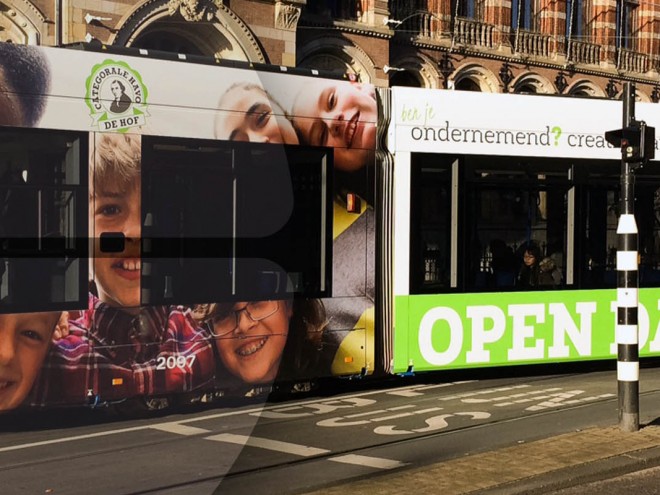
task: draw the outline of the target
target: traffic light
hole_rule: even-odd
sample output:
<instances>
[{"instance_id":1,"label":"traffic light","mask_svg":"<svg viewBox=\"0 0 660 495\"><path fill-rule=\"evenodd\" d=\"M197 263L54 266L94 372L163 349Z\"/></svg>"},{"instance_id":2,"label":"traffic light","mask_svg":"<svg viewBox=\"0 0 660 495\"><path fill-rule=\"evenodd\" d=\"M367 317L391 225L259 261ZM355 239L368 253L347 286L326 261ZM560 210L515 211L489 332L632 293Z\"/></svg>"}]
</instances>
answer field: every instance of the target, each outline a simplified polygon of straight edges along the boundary
<instances>
[{"instance_id":1,"label":"traffic light","mask_svg":"<svg viewBox=\"0 0 660 495\"><path fill-rule=\"evenodd\" d=\"M645 122L633 120L629 126L622 129L605 132L605 140L616 147L621 148L623 161L636 163L645 162L654 158L655 142L655 128L647 126Z\"/></svg>"}]
</instances>

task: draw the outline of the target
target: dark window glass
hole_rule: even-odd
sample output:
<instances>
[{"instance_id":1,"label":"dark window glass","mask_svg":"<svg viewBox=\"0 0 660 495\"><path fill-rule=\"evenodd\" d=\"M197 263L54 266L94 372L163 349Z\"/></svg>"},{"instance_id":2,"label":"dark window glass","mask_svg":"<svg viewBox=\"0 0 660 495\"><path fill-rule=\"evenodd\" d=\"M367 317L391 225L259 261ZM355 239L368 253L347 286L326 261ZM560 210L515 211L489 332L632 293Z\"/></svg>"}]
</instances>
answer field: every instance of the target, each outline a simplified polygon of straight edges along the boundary
<instances>
[{"instance_id":1,"label":"dark window glass","mask_svg":"<svg viewBox=\"0 0 660 495\"><path fill-rule=\"evenodd\" d=\"M620 165L617 161L607 163L593 164L578 175L580 184L580 202L581 214L577 215L577 233L585 232L575 240L580 243L577 258L579 276L584 287L617 287L616 255L618 247L617 229L620 211ZM638 249L640 257L639 276L639 286L657 286L660 282L660 186L660 177L649 167L636 172L634 211L638 230Z\"/></svg>"},{"instance_id":2,"label":"dark window glass","mask_svg":"<svg viewBox=\"0 0 660 495\"><path fill-rule=\"evenodd\" d=\"M81 133L11 130L4 130L0 136L0 312L42 311L70 309L86 306L87 290L87 159L88 135Z\"/></svg>"},{"instance_id":3,"label":"dark window glass","mask_svg":"<svg viewBox=\"0 0 660 495\"><path fill-rule=\"evenodd\" d=\"M412 293L434 292L448 290L450 286L451 220L451 183L452 176L451 159L447 156L415 154L412 171L411 204L411 238L410 255L411 263L410 272Z\"/></svg>"},{"instance_id":4,"label":"dark window glass","mask_svg":"<svg viewBox=\"0 0 660 495\"><path fill-rule=\"evenodd\" d=\"M588 2L581 0L568 0L566 7L567 10L566 15L566 35L571 37L571 39L579 41L590 41L582 38L586 34L585 27L585 19L587 12L584 12L587 10Z\"/></svg>"},{"instance_id":5,"label":"dark window glass","mask_svg":"<svg viewBox=\"0 0 660 495\"><path fill-rule=\"evenodd\" d=\"M622 0L616 2L616 34L617 46L624 49L633 50L637 47L635 45L636 25L636 10L639 5L638 1L634 0Z\"/></svg>"},{"instance_id":6,"label":"dark window glass","mask_svg":"<svg viewBox=\"0 0 660 495\"><path fill-rule=\"evenodd\" d=\"M452 10L452 15L476 20L483 20L485 7L485 0L452 0L451 4Z\"/></svg>"},{"instance_id":7,"label":"dark window glass","mask_svg":"<svg viewBox=\"0 0 660 495\"><path fill-rule=\"evenodd\" d=\"M548 284L557 288L565 278L564 262L567 250L567 215L570 165L564 163L552 162L539 159L534 161L513 157L468 157L464 164L466 200L465 205L465 245L459 247L459 252L465 253L462 262L465 288L480 290L522 288L525 283L520 278L524 254L530 243L538 248L538 264L548 257L546 264L557 268L553 282L548 278L538 284Z\"/></svg>"},{"instance_id":8,"label":"dark window glass","mask_svg":"<svg viewBox=\"0 0 660 495\"><path fill-rule=\"evenodd\" d=\"M331 258L331 204L329 196L329 153L324 149L207 141L178 140L144 137L143 142L143 258L147 265L142 275L143 303L202 303L234 298L248 300L288 293L300 293L310 296L323 296L329 289Z\"/></svg>"}]
</instances>

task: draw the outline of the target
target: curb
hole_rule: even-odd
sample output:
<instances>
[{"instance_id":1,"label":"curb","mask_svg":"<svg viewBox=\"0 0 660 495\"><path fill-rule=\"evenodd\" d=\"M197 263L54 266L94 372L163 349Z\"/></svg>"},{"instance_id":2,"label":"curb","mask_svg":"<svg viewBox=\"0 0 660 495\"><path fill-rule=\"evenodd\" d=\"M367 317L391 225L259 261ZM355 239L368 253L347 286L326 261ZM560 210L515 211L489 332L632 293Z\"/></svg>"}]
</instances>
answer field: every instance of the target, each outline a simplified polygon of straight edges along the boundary
<instances>
[{"instance_id":1,"label":"curb","mask_svg":"<svg viewBox=\"0 0 660 495\"><path fill-rule=\"evenodd\" d=\"M488 489L467 492L474 495L488 494L493 495L529 495L542 494L617 477L634 472L660 466L660 447L654 447L617 455L600 460L576 465L552 471L536 476L502 484Z\"/></svg>"}]
</instances>

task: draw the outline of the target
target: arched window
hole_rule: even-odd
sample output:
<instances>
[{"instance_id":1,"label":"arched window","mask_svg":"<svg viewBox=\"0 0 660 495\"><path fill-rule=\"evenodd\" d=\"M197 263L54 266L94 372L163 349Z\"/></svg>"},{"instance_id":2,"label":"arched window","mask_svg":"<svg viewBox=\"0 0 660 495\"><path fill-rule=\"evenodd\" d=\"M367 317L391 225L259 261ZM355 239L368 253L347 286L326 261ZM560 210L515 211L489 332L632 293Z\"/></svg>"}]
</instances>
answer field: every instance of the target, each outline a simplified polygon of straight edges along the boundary
<instances>
[{"instance_id":1,"label":"arched window","mask_svg":"<svg viewBox=\"0 0 660 495\"><path fill-rule=\"evenodd\" d=\"M192 55L203 55L202 51L193 43L184 37L170 32L162 31L149 31L143 35L139 36L133 44L134 47L147 49L164 51Z\"/></svg>"},{"instance_id":2,"label":"arched window","mask_svg":"<svg viewBox=\"0 0 660 495\"><path fill-rule=\"evenodd\" d=\"M454 85L455 90L469 91L480 92L482 91L480 85L475 81L470 78L463 78Z\"/></svg>"},{"instance_id":3,"label":"arched window","mask_svg":"<svg viewBox=\"0 0 660 495\"><path fill-rule=\"evenodd\" d=\"M415 87L419 88L423 87L422 83L418 77L412 72L408 70L403 70L405 71L395 72L390 78L390 87L398 86L409 87Z\"/></svg>"}]
</instances>

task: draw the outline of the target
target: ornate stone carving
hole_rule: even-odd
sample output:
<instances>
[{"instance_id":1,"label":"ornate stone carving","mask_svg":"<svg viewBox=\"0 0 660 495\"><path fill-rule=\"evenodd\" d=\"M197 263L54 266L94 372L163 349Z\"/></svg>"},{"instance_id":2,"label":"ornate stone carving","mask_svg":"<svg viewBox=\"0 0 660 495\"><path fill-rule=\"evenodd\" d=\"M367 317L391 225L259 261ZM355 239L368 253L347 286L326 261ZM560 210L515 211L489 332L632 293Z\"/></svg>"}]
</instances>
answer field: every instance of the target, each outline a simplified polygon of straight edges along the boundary
<instances>
[{"instance_id":1,"label":"ornate stone carving","mask_svg":"<svg viewBox=\"0 0 660 495\"><path fill-rule=\"evenodd\" d=\"M209 21L212 20L215 15L217 8L213 1L205 0L169 0L168 5L168 9L169 15L173 15L178 12L186 21L193 22L198 22L205 19Z\"/></svg>"},{"instance_id":2,"label":"ornate stone carving","mask_svg":"<svg viewBox=\"0 0 660 495\"><path fill-rule=\"evenodd\" d=\"M301 14L301 8L290 4L286 4L278 1L275 7L275 27L280 29L289 30L295 30Z\"/></svg>"}]
</instances>

